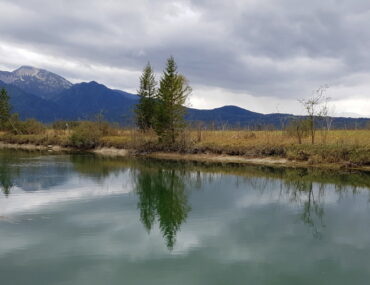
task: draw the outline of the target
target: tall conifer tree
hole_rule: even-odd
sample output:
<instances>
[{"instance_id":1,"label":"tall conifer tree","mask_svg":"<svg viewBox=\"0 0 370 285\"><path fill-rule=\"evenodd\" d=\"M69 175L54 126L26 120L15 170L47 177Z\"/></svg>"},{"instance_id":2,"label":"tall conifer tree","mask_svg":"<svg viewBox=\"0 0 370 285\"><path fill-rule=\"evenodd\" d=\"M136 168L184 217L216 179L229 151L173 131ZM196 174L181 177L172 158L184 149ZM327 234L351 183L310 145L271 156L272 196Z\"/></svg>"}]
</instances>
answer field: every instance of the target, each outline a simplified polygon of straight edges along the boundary
<instances>
[{"instance_id":1,"label":"tall conifer tree","mask_svg":"<svg viewBox=\"0 0 370 285\"><path fill-rule=\"evenodd\" d=\"M9 122L10 116L11 107L9 103L9 97L6 90L3 87L0 92L0 128L3 129L4 129L7 123Z\"/></svg>"},{"instance_id":2,"label":"tall conifer tree","mask_svg":"<svg viewBox=\"0 0 370 285\"><path fill-rule=\"evenodd\" d=\"M154 72L149 62L144 69L142 74L140 78L140 87L138 91L137 90L140 100L136 107L136 122L139 128L144 131L154 127L154 110L156 91L156 87L157 81L156 83Z\"/></svg>"},{"instance_id":3,"label":"tall conifer tree","mask_svg":"<svg viewBox=\"0 0 370 285\"><path fill-rule=\"evenodd\" d=\"M191 92L191 88L188 84L187 79L177 71L177 66L173 57L171 56L167 61L166 67L161 78L157 97L155 117L155 130L159 137L160 141L168 143L174 143L178 134L185 126L185 121L184 117L185 113L185 109L184 105L188 96Z\"/></svg>"}]
</instances>

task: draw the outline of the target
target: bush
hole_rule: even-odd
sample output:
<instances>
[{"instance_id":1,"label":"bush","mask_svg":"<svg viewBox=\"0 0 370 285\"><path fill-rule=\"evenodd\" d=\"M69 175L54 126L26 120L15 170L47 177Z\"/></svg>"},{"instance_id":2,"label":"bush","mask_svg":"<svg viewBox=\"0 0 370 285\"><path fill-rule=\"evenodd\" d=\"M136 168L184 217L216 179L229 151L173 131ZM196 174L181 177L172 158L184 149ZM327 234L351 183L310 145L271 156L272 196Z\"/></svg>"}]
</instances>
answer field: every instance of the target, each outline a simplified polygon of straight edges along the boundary
<instances>
[{"instance_id":1,"label":"bush","mask_svg":"<svg viewBox=\"0 0 370 285\"><path fill-rule=\"evenodd\" d=\"M98 128L100 130L103 136L110 136L115 135L117 134L117 130L113 128L109 122L105 121L100 121L102 122L96 122L95 124L97 129Z\"/></svg>"},{"instance_id":2,"label":"bush","mask_svg":"<svg viewBox=\"0 0 370 285\"><path fill-rule=\"evenodd\" d=\"M298 143L301 144L302 142L302 138L307 137L309 134L310 127L309 122L308 120L294 119L296 120L291 120L284 130L286 135L291 137L295 137L296 138Z\"/></svg>"},{"instance_id":3,"label":"bush","mask_svg":"<svg viewBox=\"0 0 370 285\"><path fill-rule=\"evenodd\" d=\"M8 121L1 126L1 128L4 132L5 131L15 134L20 134L19 130L18 132L17 129L18 123L20 122L19 115L16 113L13 114L12 113Z\"/></svg>"},{"instance_id":4,"label":"bush","mask_svg":"<svg viewBox=\"0 0 370 285\"><path fill-rule=\"evenodd\" d=\"M20 121L19 120L17 129L23 134L42 134L46 131L46 127L40 122L34 119L28 119L25 121Z\"/></svg>"},{"instance_id":5,"label":"bush","mask_svg":"<svg viewBox=\"0 0 370 285\"><path fill-rule=\"evenodd\" d=\"M46 129L45 125L38 121L34 119L28 119L25 121L21 121L18 116L17 114L13 114L11 118L7 124L6 128L10 133L18 135L37 135L45 133Z\"/></svg>"},{"instance_id":6,"label":"bush","mask_svg":"<svg viewBox=\"0 0 370 285\"><path fill-rule=\"evenodd\" d=\"M94 124L96 128L100 130L104 136L109 135L116 135L118 127L116 127L112 126L109 122L105 121L96 121L98 122L90 121L68 121L61 120L53 122L52 127L53 129L58 131L61 130L73 130L80 126L80 125L88 122L89 123Z\"/></svg>"},{"instance_id":7,"label":"bush","mask_svg":"<svg viewBox=\"0 0 370 285\"><path fill-rule=\"evenodd\" d=\"M70 138L70 142L71 146L83 149L90 149L95 147L100 143L100 139L102 136L102 132L99 127L98 129L97 123L85 121L87 122L82 122L74 129L72 134Z\"/></svg>"}]
</instances>

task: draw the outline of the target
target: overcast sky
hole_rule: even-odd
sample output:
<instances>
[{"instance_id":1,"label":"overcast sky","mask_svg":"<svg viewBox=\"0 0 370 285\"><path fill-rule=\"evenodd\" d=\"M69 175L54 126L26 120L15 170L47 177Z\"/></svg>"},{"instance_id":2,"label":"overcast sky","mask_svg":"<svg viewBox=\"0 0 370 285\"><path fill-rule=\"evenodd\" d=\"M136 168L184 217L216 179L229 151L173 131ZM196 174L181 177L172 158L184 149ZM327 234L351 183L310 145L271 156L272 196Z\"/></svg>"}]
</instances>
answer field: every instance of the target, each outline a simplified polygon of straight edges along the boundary
<instances>
[{"instance_id":1,"label":"overcast sky","mask_svg":"<svg viewBox=\"0 0 370 285\"><path fill-rule=\"evenodd\" d=\"M134 0L130 1L90 0L0 0L0 70L12 70L22 65L30 65L50 70L74 82L95 80L108 86L133 92L137 89L139 76L144 65L150 60L159 77L168 55L173 55L179 66L179 71L188 77L194 90L189 103L195 108L212 108L224 105L237 105L251 110L266 113L277 112L301 113L302 109L296 99L310 96L313 90L325 84L330 86L326 94L332 98L333 112L338 114L347 112L370 116L370 0L217 0L170 1L160 0L150 1Z\"/></svg>"}]
</instances>

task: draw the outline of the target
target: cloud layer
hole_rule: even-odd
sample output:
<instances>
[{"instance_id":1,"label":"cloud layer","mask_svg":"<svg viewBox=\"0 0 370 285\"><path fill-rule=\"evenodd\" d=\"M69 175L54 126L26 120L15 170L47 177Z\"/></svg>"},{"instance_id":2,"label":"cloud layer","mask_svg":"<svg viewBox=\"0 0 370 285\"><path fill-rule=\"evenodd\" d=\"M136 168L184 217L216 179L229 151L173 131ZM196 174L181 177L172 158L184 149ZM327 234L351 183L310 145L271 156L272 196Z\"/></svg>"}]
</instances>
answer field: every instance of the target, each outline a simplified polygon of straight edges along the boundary
<instances>
[{"instance_id":1,"label":"cloud layer","mask_svg":"<svg viewBox=\"0 0 370 285\"><path fill-rule=\"evenodd\" d=\"M0 19L0 68L11 69L21 64L30 64L50 69L73 81L88 80L97 80L110 86L132 91L136 90L139 73L149 59L159 73L168 55L174 55L182 72L190 79L194 92L191 102L196 107L214 107L226 104L233 104L264 112L300 112L297 99L310 95L312 90L323 84L331 85L328 92L339 112L355 112L370 116L370 79L370 54L368 50L370 43L370 2L365 0L352 1L336 0L321 1L265 0L240 0L222 1L218 0L178 1L116 1L80 0L76 1L4 0L0 2L0 10L5 11Z\"/></svg>"}]
</instances>

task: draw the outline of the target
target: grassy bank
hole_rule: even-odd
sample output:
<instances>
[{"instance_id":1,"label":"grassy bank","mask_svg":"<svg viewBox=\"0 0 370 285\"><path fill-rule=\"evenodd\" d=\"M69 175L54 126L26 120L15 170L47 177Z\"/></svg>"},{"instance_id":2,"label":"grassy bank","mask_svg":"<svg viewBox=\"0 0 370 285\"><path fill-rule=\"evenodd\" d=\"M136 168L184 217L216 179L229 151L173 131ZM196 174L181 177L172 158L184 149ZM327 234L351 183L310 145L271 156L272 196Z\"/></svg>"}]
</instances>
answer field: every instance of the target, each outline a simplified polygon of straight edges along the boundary
<instances>
[{"instance_id":1,"label":"grassy bank","mask_svg":"<svg viewBox=\"0 0 370 285\"><path fill-rule=\"evenodd\" d=\"M180 137L177 143L169 146L159 144L157 138L154 133L142 133L136 130L128 130L117 129L100 133L94 140L94 144L89 144L89 148L112 148L133 150L137 153L145 153L160 152L190 154L201 154L239 156L250 158L284 158L290 161L304 162L311 165L324 164L334 164L346 167L370 167L370 130L335 130L327 132L318 131L315 145L310 145L310 138L304 138L301 145L297 143L296 138L289 136L284 132L280 131L205 131L187 130ZM84 149L84 145L79 146L73 138L74 132L70 130L60 130L48 129L41 133L17 135L9 133L0 133L0 141L4 143L19 144L31 144L41 146L58 146L79 149ZM93 140L90 136L87 140ZM91 136L91 132L87 133Z\"/></svg>"}]
</instances>

